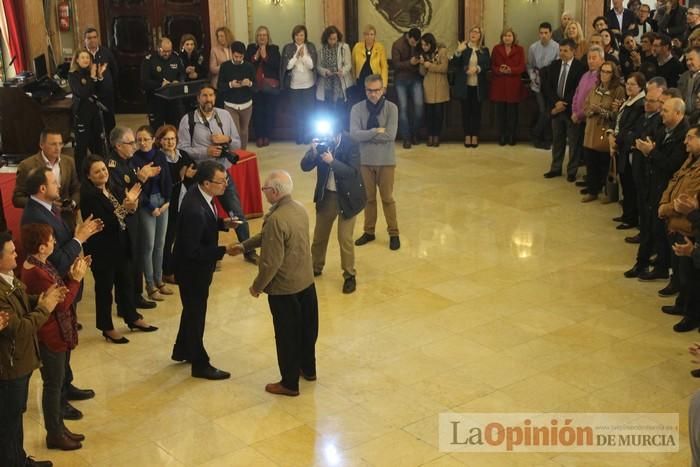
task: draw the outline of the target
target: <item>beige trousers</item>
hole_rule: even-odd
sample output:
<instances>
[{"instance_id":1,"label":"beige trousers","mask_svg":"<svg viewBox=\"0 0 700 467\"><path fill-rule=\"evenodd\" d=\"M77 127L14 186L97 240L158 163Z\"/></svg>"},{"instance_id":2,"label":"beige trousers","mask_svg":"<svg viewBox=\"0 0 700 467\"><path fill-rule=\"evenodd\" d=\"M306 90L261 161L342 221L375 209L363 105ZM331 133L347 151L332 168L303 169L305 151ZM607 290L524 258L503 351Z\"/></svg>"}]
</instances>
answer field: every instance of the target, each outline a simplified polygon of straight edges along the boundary
<instances>
[{"instance_id":1,"label":"beige trousers","mask_svg":"<svg viewBox=\"0 0 700 467\"><path fill-rule=\"evenodd\" d=\"M246 149L248 140L249 130L249 125L252 115L253 105L243 110L237 110L230 107L225 107L230 114L239 133L241 141L241 149Z\"/></svg>"},{"instance_id":2,"label":"beige trousers","mask_svg":"<svg viewBox=\"0 0 700 467\"><path fill-rule=\"evenodd\" d=\"M374 236L377 217L377 204L376 191L378 187L382 203L384 215L387 225L387 229L390 236L398 236L399 232L397 220L396 205L393 195L393 191L395 166L377 166L361 165L361 173L365 186L367 197L367 202L364 212L364 232Z\"/></svg>"},{"instance_id":3,"label":"beige trousers","mask_svg":"<svg viewBox=\"0 0 700 467\"><path fill-rule=\"evenodd\" d=\"M311 250L312 254L313 271L320 274L324 267L329 238L335 218L338 218L337 235L340 248L341 264L344 278L356 275L353 237L356 215L347 220L338 214L337 192L325 191L324 199L316 204L316 220Z\"/></svg>"}]
</instances>

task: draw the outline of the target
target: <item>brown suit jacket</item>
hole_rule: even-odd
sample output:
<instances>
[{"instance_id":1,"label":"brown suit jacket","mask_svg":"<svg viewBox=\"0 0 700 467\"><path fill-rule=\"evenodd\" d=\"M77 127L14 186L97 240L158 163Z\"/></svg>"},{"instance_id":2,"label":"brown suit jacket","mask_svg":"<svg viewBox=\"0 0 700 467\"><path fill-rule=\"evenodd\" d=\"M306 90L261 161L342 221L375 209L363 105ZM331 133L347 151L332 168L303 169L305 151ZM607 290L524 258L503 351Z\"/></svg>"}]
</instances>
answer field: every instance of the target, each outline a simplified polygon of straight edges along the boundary
<instances>
[{"instance_id":1,"label":"brown suit jacket","mask_svg":"<svg viewBox=\"0 0 700 467\"><path fill-rule=\"evenodd\" d=\"M62 154L59 161L61 174L60 187L60 195L62 200L69 199L73 200L76 205L76 209L72 211L63 211L62 216L70 228L74 228L76 224L76 213L79 206L80 198L80 184L73 157ZM13 193L12 203L17 208L23 209L26 205L30 195L26 190L25 185L28 174L34 169L44 167L45 163L40 152L23 160L19 165L17 171L15 189Z\"/></svg>"}]
</instances>

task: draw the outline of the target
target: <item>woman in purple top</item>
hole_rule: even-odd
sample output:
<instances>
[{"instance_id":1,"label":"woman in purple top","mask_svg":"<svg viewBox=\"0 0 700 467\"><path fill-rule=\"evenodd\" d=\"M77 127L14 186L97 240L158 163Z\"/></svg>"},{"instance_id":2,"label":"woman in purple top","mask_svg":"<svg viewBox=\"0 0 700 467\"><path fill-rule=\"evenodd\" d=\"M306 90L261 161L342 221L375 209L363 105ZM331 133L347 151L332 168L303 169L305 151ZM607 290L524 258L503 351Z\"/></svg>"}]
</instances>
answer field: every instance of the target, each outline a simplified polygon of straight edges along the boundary
<instances>
[{"instance_id":1,"label":"woman in purple top","mask_svg":"<svg viewBox=\"0 0 700 467\"><path fill-rule=\"evenodd\" d=\"M141 126L135 134L138 150L134 153L133 161L137 169L148 164L153 164L161 168L160 173L146 181L143 185L138 212L140 228L140 252L136 252L142 261L148 296L151 300L162 301L164 295L172 295L173 291L167 287L163 281L163 254L168 221L168 211L172 188L172 180L169 170L169 165L165 154L154 146L153 130L147 126Z\"/></svg>"}]
</instances>

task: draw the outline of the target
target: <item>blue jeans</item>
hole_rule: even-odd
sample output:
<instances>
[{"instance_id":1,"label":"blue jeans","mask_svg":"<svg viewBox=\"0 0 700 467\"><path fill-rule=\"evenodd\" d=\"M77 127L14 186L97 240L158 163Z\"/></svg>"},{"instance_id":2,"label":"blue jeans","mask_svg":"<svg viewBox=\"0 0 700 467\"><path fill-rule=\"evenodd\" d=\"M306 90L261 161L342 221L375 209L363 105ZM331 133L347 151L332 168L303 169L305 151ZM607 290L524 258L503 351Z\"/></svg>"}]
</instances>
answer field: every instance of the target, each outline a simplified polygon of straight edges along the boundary
<instances>
[{"instance_id":1,"label":"blue jeans","mask_svg":"<svg viewBox=\"0 0 700 467\"><path fill-rule=\"evenodd\" d=\"M23 448L23 414L26 410L26 405L28 397L28 390L31 374L11 380L0 380L0 465L8 467L24 467L27 456Z\"/></svg>"},{"instance_id":2,"label":"blue jeans","mask_svg":"<svg viewBox=\"0 0 700 467\"><path fill-rule=\"evenodd\" d=\"M149 208L140 207L139 211L141 232L141 251L142 255L141 259L143 266L145 279L148 289L152 289L158 284L162 284L162 271L165 237L167 229L168 217L168 211L166 210L157 217L153 215ZM150 196L149 201L151 205L160 207L165 203L165 199L159 192Z\"/></svg>"},{"instance_id":3,"label":"blue jeans","mask_svg":"<svg viewBox=\"0 0 700 467\"><path fill-rule=\"evenodd\" d=\"M406 140L410 140L412 135L416 135L419 128L421 127L424 113L424 105L423 86L421 80L417 79L409 80L396 80L395 85L398 99L399 121L399 133L402 139ZM410 93L413 107L413 113L412 126L409 120L408 108L409 104L409 95Z\"/></svg>"}]
</instances>

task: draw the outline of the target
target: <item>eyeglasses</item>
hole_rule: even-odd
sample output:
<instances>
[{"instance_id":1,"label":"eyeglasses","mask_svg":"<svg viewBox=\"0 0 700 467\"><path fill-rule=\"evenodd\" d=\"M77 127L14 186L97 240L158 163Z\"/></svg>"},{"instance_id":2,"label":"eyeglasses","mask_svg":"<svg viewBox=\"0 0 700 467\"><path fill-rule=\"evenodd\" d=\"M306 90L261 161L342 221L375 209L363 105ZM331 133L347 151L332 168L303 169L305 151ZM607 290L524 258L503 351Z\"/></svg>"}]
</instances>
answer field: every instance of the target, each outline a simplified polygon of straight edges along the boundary
<instances>
[{"instance_id":1,"label":"eyeglasses","mask_svg":"<svg viewBox=\"0 0 700 467\"><path fill-rule=\"evenodd\" d=\"M382 91L384 89L382 88L373 89L369 88L366 88L366 93L371 94L378 93Z\"/></svg>"},{"instance_id":2,"label":"eyeglasses","mask_svg":"<svg viewBox=\"0 0 700 467\"><path fill-rule=\"evenodd\" d=\"M134 146L136 145L136 141L134 140L130 141L123 141L120 143L119 144L129 145Z\"/></svg>"},{"instance_id":3,"label":"eyeglasses","mask_svg":"<svg viewBox=\"0 0 700 467\"><path fill-rule=\"evenodd\" d=\"M274 188L269 186L263 186L261 187L261 191L263 191L263 192L267 190L274 190Z\"/></svg>"},{"instance_id":4,"label":"eyeglasses","mask_svg":"<svg viewBox=\"0 0 700 467\"><path fill-rule=\"evenodd\" d=\"M223 179L225 180L207 180L211 183L213 183L219 185L223 185L227 184L227 179Z\"/></svg>"}]
</instances>

